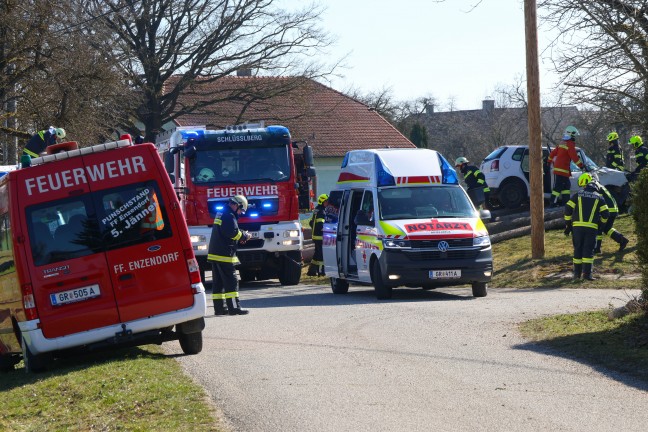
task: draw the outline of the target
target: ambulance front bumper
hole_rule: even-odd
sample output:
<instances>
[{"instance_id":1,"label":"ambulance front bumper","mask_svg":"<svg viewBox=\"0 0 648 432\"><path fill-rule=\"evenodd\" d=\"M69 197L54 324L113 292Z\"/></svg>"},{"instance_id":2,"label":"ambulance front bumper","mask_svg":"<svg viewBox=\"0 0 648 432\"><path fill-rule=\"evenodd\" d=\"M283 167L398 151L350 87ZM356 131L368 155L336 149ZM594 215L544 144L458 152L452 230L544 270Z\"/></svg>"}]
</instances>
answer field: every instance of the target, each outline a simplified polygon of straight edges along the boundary
<instances>
[{"instance_id":1,"label":"ambulance front bumper","mask_svg":"<svg viewBox=\"0 0 648 432\"><path fill-rule=\"evenodd\" d=\"M418 250L396 250L384 249L379 259L383 280L387 283L394 286L405 285L412 285L443 286L465 284L475 282L490 282L493 273L492 252L492 246L481 248L473 248L456 251L450 256L437 253L428 253ZM445 271L439 275L436 271Z\"/></svg>"}]
</instances>

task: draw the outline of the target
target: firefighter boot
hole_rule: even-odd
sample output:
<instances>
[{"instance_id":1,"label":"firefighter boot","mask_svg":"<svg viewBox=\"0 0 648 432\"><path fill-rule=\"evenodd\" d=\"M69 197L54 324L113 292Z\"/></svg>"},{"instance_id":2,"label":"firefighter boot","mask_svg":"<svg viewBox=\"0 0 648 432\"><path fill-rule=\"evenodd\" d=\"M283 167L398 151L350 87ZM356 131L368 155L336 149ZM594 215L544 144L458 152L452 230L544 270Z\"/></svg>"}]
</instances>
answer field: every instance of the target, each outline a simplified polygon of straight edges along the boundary
<instances>
[{"instance_id":1,"label":"firefighter boot","mask_svg":"<svg viewBox=\"0 0 648 432\"><path fill-rule=\"evenodd\" d=\"M223 299L215 299L213 300L214 308L214 315L227 315L228 313L228 309Z\"/></svg>"},{"instance_id":2,"label":"firefighter boot","mask_svg":"<svg viewBox=\"0 0 648 432\"><path fill-rule=\"evenodd\" d=\"M595 254L601 254L601 247L602 241L601 239L597 239L594 251Z\"/></svg>"},{"instance_id":3,"label":"firefighter boot","mask_svg":"<svg viewBox=\"0 0 648 432\"><path fill-rule=\"evenodd\" d=\"M581 264L574 264L573 267L573 280L575 281L579 281L581 277L583 265Z\"/></svg>"},{"instance_id":4,"label":"firefighter boot","mask_svg":"<svg viewBox=\"0 0 648 432\"><path fill-rule=\"evenodd\" d=\"M583 264L583 279L591 281L595 280L595 279L592 274L592 269L593 265L590 263L586 263L588 264Z\"/></svg>"},{"instance_id":5,"label":"firefighter boot","mask_svg":"<svg viewBox=\"0 0 648 432\"><path fill-rule=\"evenodd\" d=\"M240 308L240 302L237 296L236 298L232 299L228 298L227 300L228 310L229 315L245 315L249 313L249 311L248 310L244 310Z\"/></svg>"},{"instance_id":6,"label":"firefighter boot","mask_svg":"<svg viewBox=\"0 0 648 432\"><path fill-rule=\"evenodd\" d=\"M321 266L318 266L318 275L321 276L325 276L324 266L323 265L319 265Z\"/></svg>"},{"instance_id":7,"label":"firefighter boot","mask_svg":"<svg viewBox=\"0 0 648 432\"><path fill-rule=\"evenodd\" d=\"M615 230L614 231L611 235L611 238L619 244L619 251L623 251L627 245L629 241L628 239L619 232Z\"/></svg>"},{"instance_id":8,"label":"firefighter boot","mask_svg":"<svg viewBox=\"0 0 648 432\"><path fill-rule=\"evenodd\" d=\"M318 266L313 264L310 264L307 272L307 276L317 276L318 272Z\"/></svg>"}]
</instances>

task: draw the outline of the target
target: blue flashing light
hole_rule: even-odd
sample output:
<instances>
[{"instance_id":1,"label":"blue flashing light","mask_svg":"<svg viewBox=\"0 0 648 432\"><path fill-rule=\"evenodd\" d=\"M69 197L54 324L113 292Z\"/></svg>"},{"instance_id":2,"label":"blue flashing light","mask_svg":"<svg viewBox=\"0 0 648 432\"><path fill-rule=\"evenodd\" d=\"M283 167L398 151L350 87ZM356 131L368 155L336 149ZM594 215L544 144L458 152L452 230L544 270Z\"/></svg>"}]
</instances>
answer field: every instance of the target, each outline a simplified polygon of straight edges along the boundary
<instances>
[{"instance_id":1,"label":"blue flashing light","mask_svg":"<svg viewBox=\"0 0 648 432\"><path fill-rule=\"evenodd\" d=\"M438 155L441 167L442 175L442 184L459 184L458 177L456 171L448 161L438 152Z\"/></svg>"},{"instance_id":2,"label":"blue flashing light","mask_svg":"<svg viewBox=\"0 0 648 432\"><path fill-rule=\"evenodd\" d=\"M393 176L389 170L384 166L379 156L376 153L375 158L375 162L377 178L377 184L379 187L388 186L395 186L395 180Z\"/></svg>"},{"instance_id":3,"label":"blue flashing light","mask_svg":"<svg viewBox=\"0 0 648 432\"><path fill-rule=\"evenodd\" d=\"M263 203L262 206L263 208L267 208L268 209L272 207L272 203Z\"/></svg>"},{"instance_id":4,"label":"blue flashing light","mask_svg":"<svg viewBox=\"0 0 648 432\"><path fill-rule=\"evenodd\" d=\"M201 136L205 134L203 130L184 130L180 132L182 137L185 141L191 138L193 138L197 139Z\"/></svg>"},{"instance_id":5,"label":"blue flashing light","mask_svg":"<svg viewBox=\"0 0 648 432\"><path fill-rule=\"evenodd\" d=\"M218 205L214 208L218 211L222 211L224 209L224 205Z\"/></svg>"},{"instance_id":6,"label":"blue flashing light","mask_svg":"<svg viewBox=\"0 0 648 432\"><path fill-rule=\"evenodd\" d=\"M255 218L259 216L259 213L257 212L249 212L251 213L246 213L245 215L252 218Z\"/></svg>"},{"instance_id":7,"label":"blue flashing light","mask_svg":"<svg viewBox=\"0 0 648 432\"><path fill-rule=\"evenodd\" d=\"M341 168L345 168L348 164L349 158L349 154L347 151L346 155L345 155L341 165Z\"/></svg>"}]
</instances>

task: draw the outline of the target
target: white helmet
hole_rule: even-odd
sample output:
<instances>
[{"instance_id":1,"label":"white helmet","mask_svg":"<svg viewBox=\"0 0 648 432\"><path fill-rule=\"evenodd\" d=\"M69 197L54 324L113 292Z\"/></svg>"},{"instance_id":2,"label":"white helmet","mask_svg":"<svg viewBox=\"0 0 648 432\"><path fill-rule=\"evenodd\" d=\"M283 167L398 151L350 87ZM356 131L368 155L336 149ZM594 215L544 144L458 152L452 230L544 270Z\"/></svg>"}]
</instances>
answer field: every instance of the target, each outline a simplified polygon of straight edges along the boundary
<instances>
[{"instance_id":1,"label":"white helmet","mask_svg":"<svg viewBox=\"0 0 648 432\"><path fill-rule=\"evenodd\" d=\"M57 138L61 139L65 138L66 134L66 131L62 128L57 128L55 129L55 133L57 137Z\"/></svg>"},{"instance_id":2,"label":"white helmet","mask_svg":"<svg viewBox=\"0 0 648 432\"><path fill-rule=\"evenodd\" d=\"M236 195L230 198L230 202L235 204L239 207L238 208L242 209L244 214L247 210L248 206L248 201L245 196L241 195Z\"/></svg>"}]
</instances>

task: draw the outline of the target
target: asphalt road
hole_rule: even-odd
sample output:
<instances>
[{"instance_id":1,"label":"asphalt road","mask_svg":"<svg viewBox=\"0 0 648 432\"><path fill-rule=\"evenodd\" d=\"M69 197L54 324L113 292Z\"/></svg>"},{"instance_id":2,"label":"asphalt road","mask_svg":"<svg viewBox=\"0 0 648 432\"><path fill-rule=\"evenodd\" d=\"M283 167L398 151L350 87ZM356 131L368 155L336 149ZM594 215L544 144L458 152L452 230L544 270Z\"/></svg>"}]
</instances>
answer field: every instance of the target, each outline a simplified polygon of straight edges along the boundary
<instances>
[{"instance_id":1,"label":"asphalt road","mask_svg":"<svg viewBox=\"0 0 648 432\"><path fill-rule=\"evenodd\" d=\"M252 312L247 316L208 317L204 337L204 350L200 355L176 357L188 374L207 390L217 407L222 410L231 431L556 431L645 431L647 427L648 384L566 358L523 340L515 324L537 316L597 309L625 304L629 295L622 291L569 289L522 290L491 289L487 298L472 299L469 288L451 288L434 290L396 289L392 301L377 301L370 287L351 287L348 295L333 295L328 286L282 287L276 282L250 284L241 290L242 305ZM178 343L163 344L168 353L181 354Z\"/></svg>"}]
</instances>

